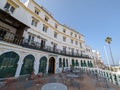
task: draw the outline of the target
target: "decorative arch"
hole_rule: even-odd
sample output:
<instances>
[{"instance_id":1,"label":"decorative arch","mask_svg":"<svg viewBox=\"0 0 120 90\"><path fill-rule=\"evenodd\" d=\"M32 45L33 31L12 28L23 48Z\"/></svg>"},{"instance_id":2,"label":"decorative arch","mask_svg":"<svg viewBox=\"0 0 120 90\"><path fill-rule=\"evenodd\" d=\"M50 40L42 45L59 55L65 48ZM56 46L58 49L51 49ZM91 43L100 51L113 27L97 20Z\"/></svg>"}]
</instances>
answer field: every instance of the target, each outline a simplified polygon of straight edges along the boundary
<instances>
[{"instance_id":1,"label":"decorative arch","mask_svg":"<svg viewBox=\"0 0 120 90\"><path fill-rule=\"evenodd\" d=\"M72 66L75 66L75 63L73 58L72 61Z\"/></svg>"},{"instance_id":2,"label":"decorative arch","mask_svg":"<svg viewBox=\"0 0 120 90\"><path fill-rule=\"evenodd\" d=\"M90 60L90 67L93 67L93 64Z\"/></svg>"},{"instance_id":3,"label":"decorative arch","mask_svg":"<svg viewBox=\"0 0 120 90\"><path fill-rule=\"evenodd\" d=\"M65 58L63 58L63 67L67 66L65 64Z\"/></svg>"},{"instance_id":4,"label":"decorative arch","mask_svg":"<svg viewBox=\"0 0 120 90\"><path fill-rule=\"evenodd\" d=\"M81 67L85 66L83 65L83 61L81 59Z\"/></svg>"},{"instance_id":5,"label":"decorative arch","mask_svg":"<svg viewBox=\"0 0 120 90\"><path fill-rule=\"evenodd\" d=\"M79 66L79 63L77 59L76 62L76 66Z\"/></svg>"},{"instance_id":6,"label":"decorative arch","mask_svg":"<svg viewBox=\"0 0 120 90\"><path fill-rule=\"evenodd\" d=\"M91 62L87 61L88 67L90 67L90 63Z\"/></svg>"},{"instance_id":7,"label":"decorative arch","mask_svg":"<svg viewBox=\"0 0 120 90\"><path fill-rule=\"evenodd\" d=\"M68 59L66 59L66 67L68 67Z\"/></svg>"},{"instance_id":8,"label":"decorative arch","mask_svg":"<svg viewBox=\"0 0 120 90\"><path fill-rule=\"evenodd\" d=\"M11 77L15 76L16 68L17 70L17 64L19 59L19 55L15 52L11 51L10 52L6 52L1 55L0 56L0 72L3 72L1 73L0 74L0 78L4 78Z\"/></svg>"},{"instance_id":9,"label":"decorative arch","mask_svg":"<svg viewBox=\"0 0 120 90\"><path fill-rule=\"evenodd\" d=\"M84 59L84 67L87 67L86 61Z\"/></svg>"},{"instance_id":10,"label":"decorative arch","mask_svg":"<svg viewBox=\"0 0 120 90\"><path fill-rule=\"evenodd\" d=\"M63 59L59 58L59 68L63 67L62 66L62 60Z\"/></svg>"},{"instance_id":11,"label":"decorative arch","mask_svg":"<svg viewBox=\"0 0 120 90\"><path fill-rule=\"evenodd\" d=\"M52 56L49 60L49 64L48 73L55 73L55 58L53 57Z\"/></svg>"},{"instance_id":12,"label":"decorative arch","mask_svg":"<svg viewBox=\"0 0 120 90\"><path fill-rule=\"evenodd\" d=\"M40 60L39 63L39 72L46 73L47 63L47 59L44 55Z\"/></svg>"},{"instance_id":13,"label":"decorative arch","mask_svg":"<svg viewBox=\"0 0 120 90\"><path fill-rule=\"evenodd\" d=\"M20 75L21 74L22 75L26 74L30 74L33 73L34 69L34 63L35 59L33 55L29 54L31 55L28 55L24 58L22 67Z\"/></svg>"}]
</instances>

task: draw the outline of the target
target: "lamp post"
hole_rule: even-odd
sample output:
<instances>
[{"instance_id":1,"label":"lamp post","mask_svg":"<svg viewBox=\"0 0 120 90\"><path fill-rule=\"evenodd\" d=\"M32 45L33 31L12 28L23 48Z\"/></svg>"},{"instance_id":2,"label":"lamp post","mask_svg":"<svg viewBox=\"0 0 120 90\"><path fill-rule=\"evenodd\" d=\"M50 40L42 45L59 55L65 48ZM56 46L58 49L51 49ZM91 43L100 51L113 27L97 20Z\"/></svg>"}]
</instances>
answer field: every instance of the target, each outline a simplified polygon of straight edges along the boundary
<instances>
[{"instance_id":1,"label":"lamp post","mask_svg":"<svg viewBox=\"0 0 120 90\"><path fill-rule=\"evenodd\" d=\"M107 42L109 47L110 53L110 54L112 61L113 65L115 66L113 57L111 48L110 43L111 45L112 38L111 37L107 37L105 40L105 42Z\"/></svg>"}]
</instances>

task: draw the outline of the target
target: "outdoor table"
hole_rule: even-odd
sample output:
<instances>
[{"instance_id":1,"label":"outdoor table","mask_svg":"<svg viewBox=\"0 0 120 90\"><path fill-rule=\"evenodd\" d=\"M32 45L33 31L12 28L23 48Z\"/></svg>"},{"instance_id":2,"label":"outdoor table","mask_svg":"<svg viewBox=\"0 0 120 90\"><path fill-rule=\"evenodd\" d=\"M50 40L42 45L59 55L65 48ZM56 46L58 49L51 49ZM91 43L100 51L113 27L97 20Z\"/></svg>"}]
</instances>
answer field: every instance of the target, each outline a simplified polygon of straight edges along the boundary
<instances>
[{"instance_id":1,"label":"outdoor table","mask_svg":"<svg viewBox=\"0 0 120 90\"><path fill-rule=\"evenodd\" d=\"M73 73L78 74L80 71L81 70L73 70Z\"/></svg>"},{"instance_id":2,"label":"outdoor table","mask_svg":"<svg viewBox=\"0 0 120 90\"><path fill-rule=\"evenodd\" d=\"M45 84L42 88L42 90L67 90L67 88L64 84L58 83L47 83L49 84Z\"/></svg>"},{"instance_id":3,"label":"outdoor table","mask_svg":"<svg viewBox=\"0 0 120 90\"><path fill-rule=\"evenodd\" d=\"M72 74L67 74L67 77L74 78L78 78L79 76L80 75Z\"/></svg>"}]
</instances>

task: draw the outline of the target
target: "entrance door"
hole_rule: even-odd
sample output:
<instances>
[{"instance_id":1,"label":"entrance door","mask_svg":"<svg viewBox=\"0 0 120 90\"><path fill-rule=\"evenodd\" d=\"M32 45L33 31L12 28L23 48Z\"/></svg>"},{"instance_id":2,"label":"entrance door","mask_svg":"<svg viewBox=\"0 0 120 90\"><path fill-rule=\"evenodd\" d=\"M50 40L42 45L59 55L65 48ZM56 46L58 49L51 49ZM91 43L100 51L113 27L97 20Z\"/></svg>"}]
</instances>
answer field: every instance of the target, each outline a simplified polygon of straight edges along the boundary
<instances>
[{"instance_id":1,"label":"entrance door","mask_svg":"<svg viewBox=\"0 0 120 90\"><path fill-rule=\"evenodd\" d=\"M48 73L55 73L55 58L53 57L52 56L49 60L49 64Z\"/></svg>"}]
</instances>

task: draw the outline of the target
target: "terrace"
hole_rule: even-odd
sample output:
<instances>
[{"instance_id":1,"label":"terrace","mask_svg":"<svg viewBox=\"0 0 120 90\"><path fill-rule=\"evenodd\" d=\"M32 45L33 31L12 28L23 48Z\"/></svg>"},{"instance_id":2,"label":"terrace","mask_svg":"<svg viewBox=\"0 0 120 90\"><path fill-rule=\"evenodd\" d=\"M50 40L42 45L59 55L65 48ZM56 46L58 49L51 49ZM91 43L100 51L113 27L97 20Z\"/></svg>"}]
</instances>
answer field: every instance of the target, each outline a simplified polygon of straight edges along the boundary
<instances>
[{"instance_id":1,"label":"terrace","mask_svg":"<svg viewBox=\"0 0 120 90\"><path fill-rule=\"evenodd\" d=\"M53 85L53 89L51 90L62 90L63 87L60 87L62 86L67 87L64 90L115 90L119 90L119 86L114 84L110 82L109 81L108 79L100 76L98 75L97 77L95 73L92 73L88 71L85 71L81 69L77 69L77 70L74 71L76 72L70 72L68 71L64 73L55 74L45 75L43 76L42 74L36 75L34 79L30 80L26 79L30 76L28 75L26 75L15 78L11 78L7 79L4 81L0 82L1 83L0 86L0 90L50 90L50 88L52 88L52 87L47 88L49 89L45 89L46 85L48 85L53 84ZM54 84L59 85L59 84L61 85L58 89L54 89L58 87L56 86L54 86ZM76 76L78 77L73 77Z\"/></svg>"}]
</instances>

